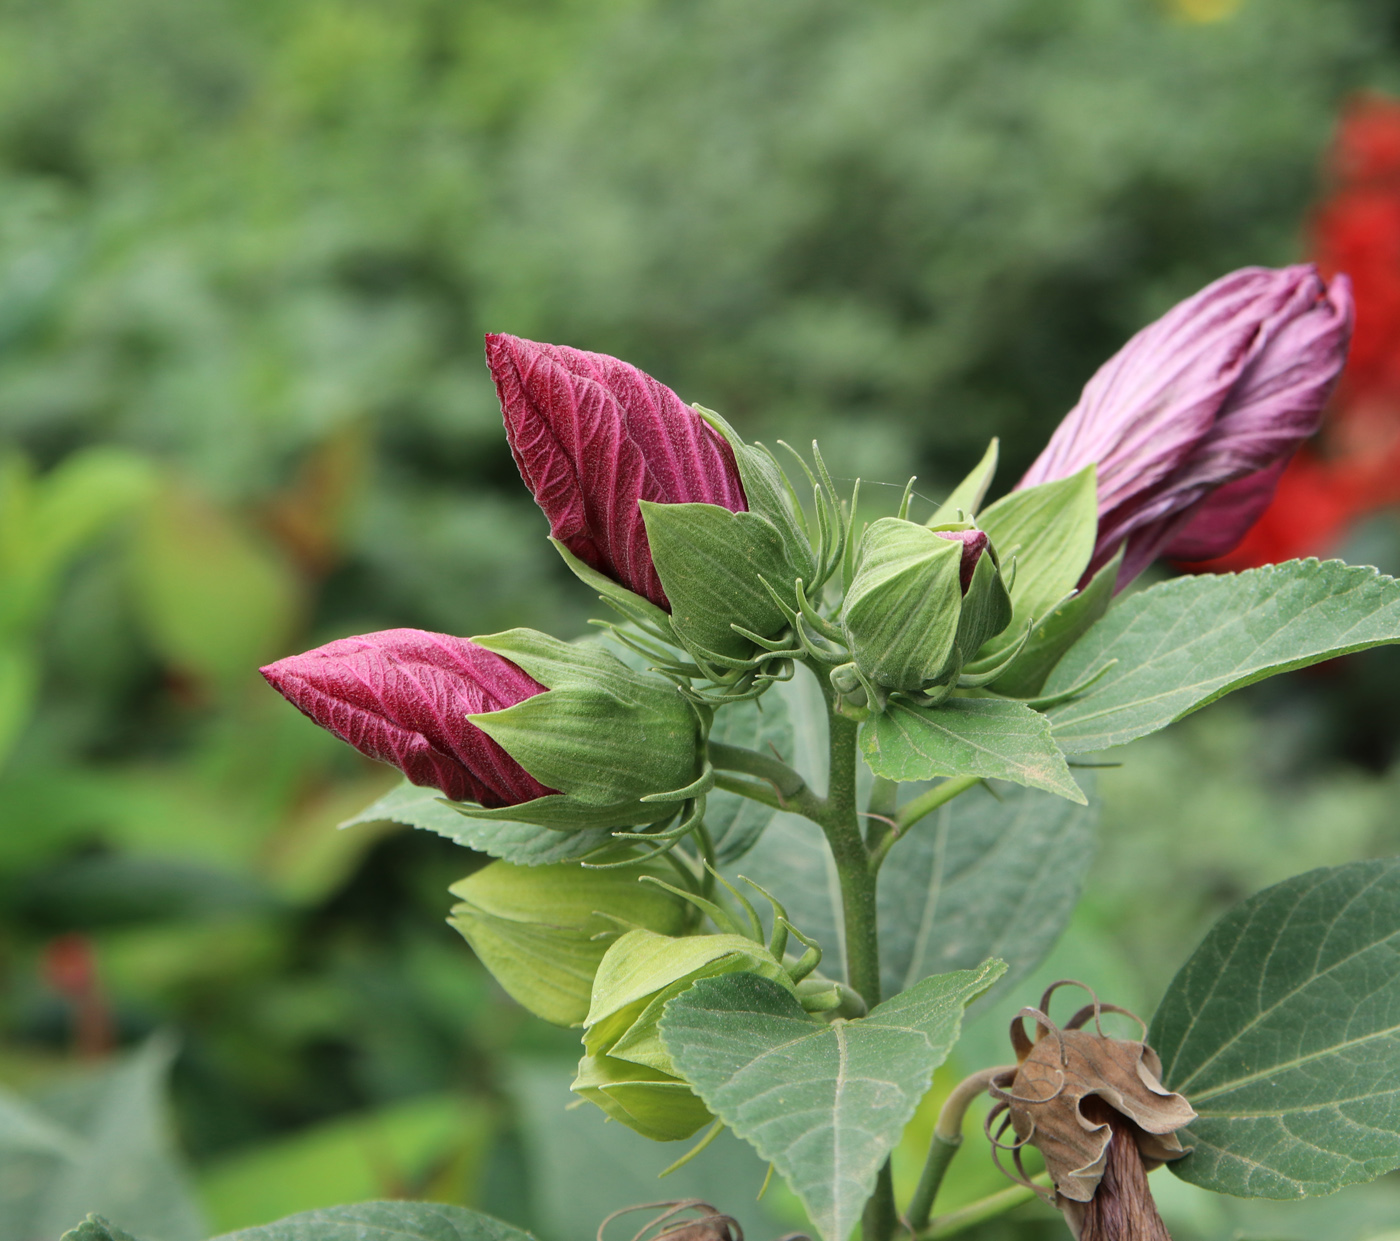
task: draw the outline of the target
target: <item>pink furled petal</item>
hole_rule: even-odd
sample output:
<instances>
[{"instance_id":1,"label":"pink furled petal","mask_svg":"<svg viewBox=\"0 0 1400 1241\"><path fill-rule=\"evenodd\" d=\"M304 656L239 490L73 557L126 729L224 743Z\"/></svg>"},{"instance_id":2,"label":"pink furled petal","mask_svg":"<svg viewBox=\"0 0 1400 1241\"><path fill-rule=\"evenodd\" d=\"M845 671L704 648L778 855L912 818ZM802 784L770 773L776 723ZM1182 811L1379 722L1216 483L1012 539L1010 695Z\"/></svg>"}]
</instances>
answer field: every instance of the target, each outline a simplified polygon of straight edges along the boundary
<instances>
[{"instance_id":1,"label":"pink furled petal","mask_svg":"<svg viewBox=\"0 0 1400 1241\"><path fill-rule=\"evenodd\" d=\"M963 531L934 531L939 537L949 540L962 542L963 548L960 563L960 581L961 591L965 595L970 585L978 560L989 544L989 538L985 532L978 530L967 530Z\"/></svg>"},{"instance_id":2,"label":"pink furled petal","mask_svg":"<svg viewBox=\"0 0 1400 1241\"><path fill-rule=\"evenodd\" d=\"M492 739L466 719L467 715L500 710L546 690L512 662L465 639L411 629L395 629L335 641L260 669L269 683L310 718L368 756L399 768L414 785L438 789L453 800L474 800L487 807L514 805L554 792L535 780Z\"/></svg>"},{"instance_id":3,"label":"pink furled petal","mask_svg":"<svg viewBox=\"0 0 1400 1241\"><path fill-rule=\"evenodd\" d=\"M671 390L638 369L610 356L529 341L500 333L486 336L487 360L501 400L508 440L522 477L551 523L551 534L585 562L662 607L669 607L651 558L638 501L666 503L706 502L741 512L748 507L731 449L724 440Z\"/></svg>"},{"instance_id":4,"label":"pink furled petal","mask_svg":"<svg viewBox=\"0 0 1400 1241\"><path fill-rule=\"evenodd\" d=\"M1225 555L1234 550L1268 507L1273 498L1281 476L1292 458L1292 452L1281 457L1271 466L1221 486L1184 514L1186 519L1162 547L1161 554L1175 560L1188 561L1208 560Z\"/></svg>"},{"instance_id":5,"label":"pink furled petal","mask_svg":"<svg viewBox=\"0 0 1400 1241\"><path fill-rule=\"evenodd\" d=\"M1119 589L1166 549L1234 546L1257 517L1281 465L1314 430L1344 361L1352 323L1350 289L1344 276L1327 286L1310 264L1281 269L1244 268L1215 282L1136 335L1091 379L1082 397L1019 486L1068 476L1092 461L1098 464L1099 529L1086 579L1126 544ZM1238 481L1241 486L1211 503L1212 492ZM1253 486L1242 485L1254 474L1265 475Z\"/></svg>"}]
</instances>

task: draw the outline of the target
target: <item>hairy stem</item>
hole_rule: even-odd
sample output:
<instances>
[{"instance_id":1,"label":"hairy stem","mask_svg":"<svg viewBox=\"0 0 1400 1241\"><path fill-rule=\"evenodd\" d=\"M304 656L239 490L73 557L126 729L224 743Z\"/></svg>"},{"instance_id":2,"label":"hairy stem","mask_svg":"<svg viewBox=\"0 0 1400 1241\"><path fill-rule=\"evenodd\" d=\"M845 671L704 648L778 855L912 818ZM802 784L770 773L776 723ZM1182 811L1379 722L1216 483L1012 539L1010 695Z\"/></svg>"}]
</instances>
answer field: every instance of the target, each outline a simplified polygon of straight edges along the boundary
<instances>
[{"instance_id":1,"label":"hairy stem","mask_svg":"<svg viewBox=\"0 0 1400 1241\"><path fill-rule=\"evenodd\" d=\"M820 823L829 801L814 794L799 773L776 757L742 747L711 741L707 744L709 760L717 770L716 786L781 809L793 811ZM755 780L735 779L724 772L738 772Z\"/></svg>"},{"instance_id":2,"label":"hairy stem","mask_svg":"<svg viewBox=\"0 0 1400 1241\"><path fill-rule=\"evenodd\" d=\"M820 677L828 711L829 770L828 791L820 816L812 816L825 832L835 862L843 905L847 982L872 1010L881 1000L876 894L877 870L870 865L870 854L861 828L856 786L858 724L837 711L835 695L825 677ZM890 1241L897 1224L890 1167L887 1160L878 1177L875 1193L866 1205L862 1220L862 1241Z\"/></svg>"}]
</instances>

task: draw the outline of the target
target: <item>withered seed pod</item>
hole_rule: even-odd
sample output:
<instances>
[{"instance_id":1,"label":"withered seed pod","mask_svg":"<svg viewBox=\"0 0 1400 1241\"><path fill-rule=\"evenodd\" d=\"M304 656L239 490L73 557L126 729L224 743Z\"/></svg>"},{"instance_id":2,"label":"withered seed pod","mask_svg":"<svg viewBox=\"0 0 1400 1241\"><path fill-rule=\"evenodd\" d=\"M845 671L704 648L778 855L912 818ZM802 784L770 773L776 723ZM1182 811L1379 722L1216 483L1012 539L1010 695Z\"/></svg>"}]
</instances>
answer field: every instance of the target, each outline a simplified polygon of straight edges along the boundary
<instances>
[{"instance_id":1,"label":"withered seed pod","mask_svg":"<svg viewBox=\"0 0 1400 1241\"><path fill-rule=\"evenodd\" d=\"M1077 983L1063 979L1046 990L1038 1009L1024 1007L1011 1024L1011 1040L1019 1063L993 1078L989 1092L997 1102L987 1118L987 1132L995 1150L1011 1150L1021 1183L1030 1184L1021 1162L1021 1149L1030 1144L1041 1153L1055 1189L1051 1197L1079 1241L1169 1241L1147 1187L1146 1172L1188 1153L1175 1134L1197 1116L1185 1098L1160 1084L1161 1060L1144 1041L1113 1038L1103 1033L1100 1018L1105 1011L1119 1013L1147 1027L1129 1011L1093 1000L1059 1028L1047 1014L1056 989ZM1018 1138L1011 1146L1000 1142L1009 1125ZM1024 1018L1035 1020L1034 1038L1026 1034ZM999 1117L1003 1121L994 1136L991 1129Z\"/></svg>"}]
</instances>

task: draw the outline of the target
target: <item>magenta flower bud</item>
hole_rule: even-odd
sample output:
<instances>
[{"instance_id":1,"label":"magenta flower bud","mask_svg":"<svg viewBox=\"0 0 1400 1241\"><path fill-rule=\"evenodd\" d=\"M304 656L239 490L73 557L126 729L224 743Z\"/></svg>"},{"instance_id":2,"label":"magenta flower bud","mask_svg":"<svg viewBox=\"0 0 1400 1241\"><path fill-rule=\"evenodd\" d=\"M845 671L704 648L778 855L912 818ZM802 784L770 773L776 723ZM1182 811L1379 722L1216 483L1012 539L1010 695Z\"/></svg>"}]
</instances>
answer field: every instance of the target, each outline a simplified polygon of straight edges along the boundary
<instances>
[{"instance_id":1,"label":"magenta flower bud","mask_svg":"<svg viewBox=\"0 0 1400 1241\"><path fill-rule=\"evenodd\" d=\"M1117 586L1125 586L1158 555L1202 560L1231 551L1267 507L1279 475L1298 446L1313 434L1345 360L1353 323L1350 285L1343 275L1326 284L1311 264L1280 269L1244 268L1219 279L1135 335L1087 384L1081 398L1018 486L1022 488L1068 476L1096 462L1100 523L1088 576L1126 547Z\"/></svg>"},{"instance_id":2,"label":"magenta flower bud","mask_svg":"<svg viewBox=\"0 0 1400 1241\"><path fill-rule=\"evenodd\" d=\"M395 629L337 640L300 655L289 657L260 669L269 683L307 716L367 756L399 768L414 785L438 789L451 800L474 801L491 808L520 804L554 792L530 776L505 750L465 717L502 709L547 691L511 661L465 639L412 629Z\"/></svg>"},{"instance_id":3,"label":"magenta flower bud","mask_svg":"<svg viewBox=\"0 0 1400 1241\"><path fill-rule=\"evenodd\" d=\"M635 367L610 356L533 342L501 333L486 336L486 356L501 402L508 441L521 475L550 522L552 536L586 564L668 611L669 605L651 557L639 501L673 504L703 501L739 513L748 507L731 447L670 389Z\"/></svg>"},{"instance_id":4,"label":"magenta flower bud","mask_svg":"<svg viewBox=\"0 0 1400 1241\"><path fill-rule=\"evenodd\" d=\"M990 543L986 532L973 529L960 531L934 531L938 536L947 540L963 542L963 549L960 564L960 583L962 594L966 595L979 559Z\"/></svg>"}]
</instances>

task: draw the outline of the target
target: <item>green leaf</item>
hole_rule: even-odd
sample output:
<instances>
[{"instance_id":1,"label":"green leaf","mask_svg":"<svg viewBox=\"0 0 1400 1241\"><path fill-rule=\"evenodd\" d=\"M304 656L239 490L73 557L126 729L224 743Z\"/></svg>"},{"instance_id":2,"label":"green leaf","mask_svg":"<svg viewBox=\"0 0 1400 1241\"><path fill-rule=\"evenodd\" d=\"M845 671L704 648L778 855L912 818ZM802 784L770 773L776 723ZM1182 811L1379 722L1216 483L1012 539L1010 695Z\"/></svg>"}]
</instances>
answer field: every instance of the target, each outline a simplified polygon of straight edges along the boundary
<instances>
[{"instance_id":1,"label":"green leaf","mask_svg":"<svg viewBox=\"0 0 1400 1241\"><path fill-rule=\"evenodd\" d=\"M1084 805L1086 801L1052 738L1048 718L1022 704L990 698L953 698L935 708L917 706L894 698L884 712L867 720L860 730L861 750L873 773L898 782L967 775L1001 779L1046 790Z\"/></svg>"},{"instance_id":2,"label":"green leaf","mask_svg":"<svg viewBox=\"0 0 1400 1241\"><path fill-rule=\"evenodd\" d=\"M1162 1057L1165 1085L1184 1094L1200 1114L1182 1138L1195 1152L1171 1167L1184 1179L1218 1192L1250 1197L1295 1198L1326 1194L1400 1167L1400 858L1314 870L1264 890L1222 918L1172 982L1152 1022L1149 1040Z\"/></svg>"},{"instance_id":3,"label":"green leaf","mask_svg":"<svg viewBox=\"0 0 1400 1241\"><path fill-rule=\"evenodd\" d=\"M493 1218L462 1207L439 1203L393 1201L364 1203L303 1212L280 1221L223 1235L215 1241L532 1241L530 1234Z\"/></svg>"},{"instance_id":4,"label":"green leaf","mask_svg":"<svg viewBox=\"0 0 1400 1241\"><path fill-rule=\"evenodd\" d=\"M794 580L801 575L787 560L782 533L765 517L753 512L735 513L713 504L658 504L642 501L641 507L655 566L672 607L672 627L688 644L732 658L745 659L752 653L753 644L732 629L733 623L766 637L779 633L788 622L759 578L765 579L795 611Z\"/></svg>"},{"instance_id":5,"label":"green leaf","mask_svg":"<svg viewBox=\"0 0 1400 1241\"><path fill-rule=\"evenodd\" d=\"M1263 567L1234 575L1182 577L1122 598L1061 660L1044 685L1046 695L1071 687L1115 658L1119 662L1081 696L1049 711L1056 742L1070 754L1104 749L1152 733L1232 691L1272 675L1370 647L1400 641L1400 584L1372 568L1310 559Z\"/></svg>"},{"instance_id":6,"label":"green leaf","mask_svg":"<svg viewBox=\"0 0 1400 1241\"><path fill-rule=\"evenodd\" d=\"M59 1087L33 1104L46 1119L72 1136L68 1155L34 1163L28 1198L0 1198L0 1232L7 1236L58 1237L90 1213L99 1212L116 1224L158 1241L195 1241L206 1234L184 1170L178 1159L166 1117L166 1085L175 1050L174 1039L158 1034L136 1052L99 1071Z\"/></svg>"},{"instance_id":7,"label":"green leaf","mask_svg":"<svg viewBox=\"0 0 1400 1241\"><path fill-rule=\"evenodd\" d=\"M460 1191L479 1183L498 1122L489 1103L464 1092L442 1091L346 1114L243 1145L202 1168L199 1188L219 1233L263 1224L301 1212L375 1199L385 1192L386 1169L390 1169L395 1183L417 1186L420 1194Z\"/></svg>"},{"instance_id":8,"label":"green leaf","mask_svg":"<svg viewBox=\"0 0 1400 1241\"><path fill-rule=\"evenodd\" d=\"M389 821L433 832L467 847L519 865L543 865L577 858L607 842L610 834L605 828L565 832L527 823L499 820L485 821L464 816L443 799L439 791L416 787L406 780L359 813L339 824L340 829Z\"/></svg>"},{"instance_id":9,"label":"green leaf","mask_svg":"<svg viewBox=\"0 0 1400 1241\"><path fill-rule=\"evenodd\" d=\"M117 1227L100 1215L92 1214L75 1228L63 1234L61 1241L139 1241L133 1235Z\"/></svg>"},{"instance_id":10,"label":"green leaf","mask_svg":"<svg viewBox=\"0 0 1400 1241\"><path fill-rule=\"evenodd\" d=\"M978 969L933 977L874 1009L866 1019L820 1022L807 1015L790 993L772 981L751 974L701 981L669 1003L661 1022L662 1039L674 1062L711 1110L772 1163L803 1202L825 1241L846 1241L875 1187L876 1176L957 1039L965 1006L1004 972L1003 963L989 960Z\"/></svg>"},{"instance_id":11,"label":"green leaf","mask_svg":"<svg viewBox=\"0 0 1400 1241\"><path fill-rule=\"evenodd\" d=\"M1001 993L1038 967L1068 924L1095 852L1098 800L1082 807L1048 793L999 784L995 795L983 789L971 790L929 815L898 841L881 874L878 895L878 924L884 994L893 996L932 974L973 967L990 956L1003 959L1009 968L992 993ZM734 868L781 897L795 925L818 940L826 950L822 971L839 978L845 969L839 890L830 852L818 828L798 816L780 813L741 866ZM904 801L932 786L914 786L902 791Z\"/></svg>"},{"instance_id":12,"label":"green leaf","mask_svg":"<svg viewBox=\"0 0 1400 1241\"><path fill-rule=\"evenodd\" d=\"M137 614L156 653L171 666L225 691L253 679L258 665L285 652L287 642L299 622L304 603L303 585L284 558L236 519L193 492L170 486L151 498L132 548L132 576Z\"/></svg>"},{"instance_id":13,"label":"green leaf","mask_svg":"<svg viewBox=\"0 0 1400 1241\"><path fill-rule=\"evenodd\" d=\"M949 495L925 524L930 527L953 522L970 521L976 514L994 477L998 462L999 450L999 440L994 437L980 461Z\"/></svg>"},{"instance_id":14,"label":"green leaf","mask_svg":"<svg viewBox=\"0 0 1400 1241\"><path fill-rule=\"evenodd\" d=\"M786 697L769 691L761 697L722 707L717 711L710 735L711 740L768 753L775 752L786 760L793 751L793 724ZM771 821L776 811L771 807L734 793L715 788L706 797L705 822L714 842L717 860L722 863L733 861L748 852Z\"/></svg>"},{"instance_id":15,"label":"green leaf","mask_svg":"<svg viewBox=\"0 0 1400 1241\"><path fill-rule=\"evenodd\" d=\"M1098 571L1085 588L1056 607L1034 626L1026 643L1008 670L994 682L996 692L1016 697L1031 697L1037 695L1055 666L1086 631L1104 616L1112 600L1122 555L1121 551Z\"/></svg>"},{"instance_id":16,"label":"green leaf","mask_svg":"<svg viewBox=\"0 0 1400 1241\"><path fill-rule=\"evenodd\" d=\"M1092 465L1067 478L1009 493L981 513L976 524L988 534L1004 566L1015 556L1016 572L1011 595L1013 611L1012 622L995 648L998 652L1008 649L1024 630L1029 620L1043 618L1075 588L1091 558L1097 527L1096 467Z\"/></svg>"}]
</instances>

